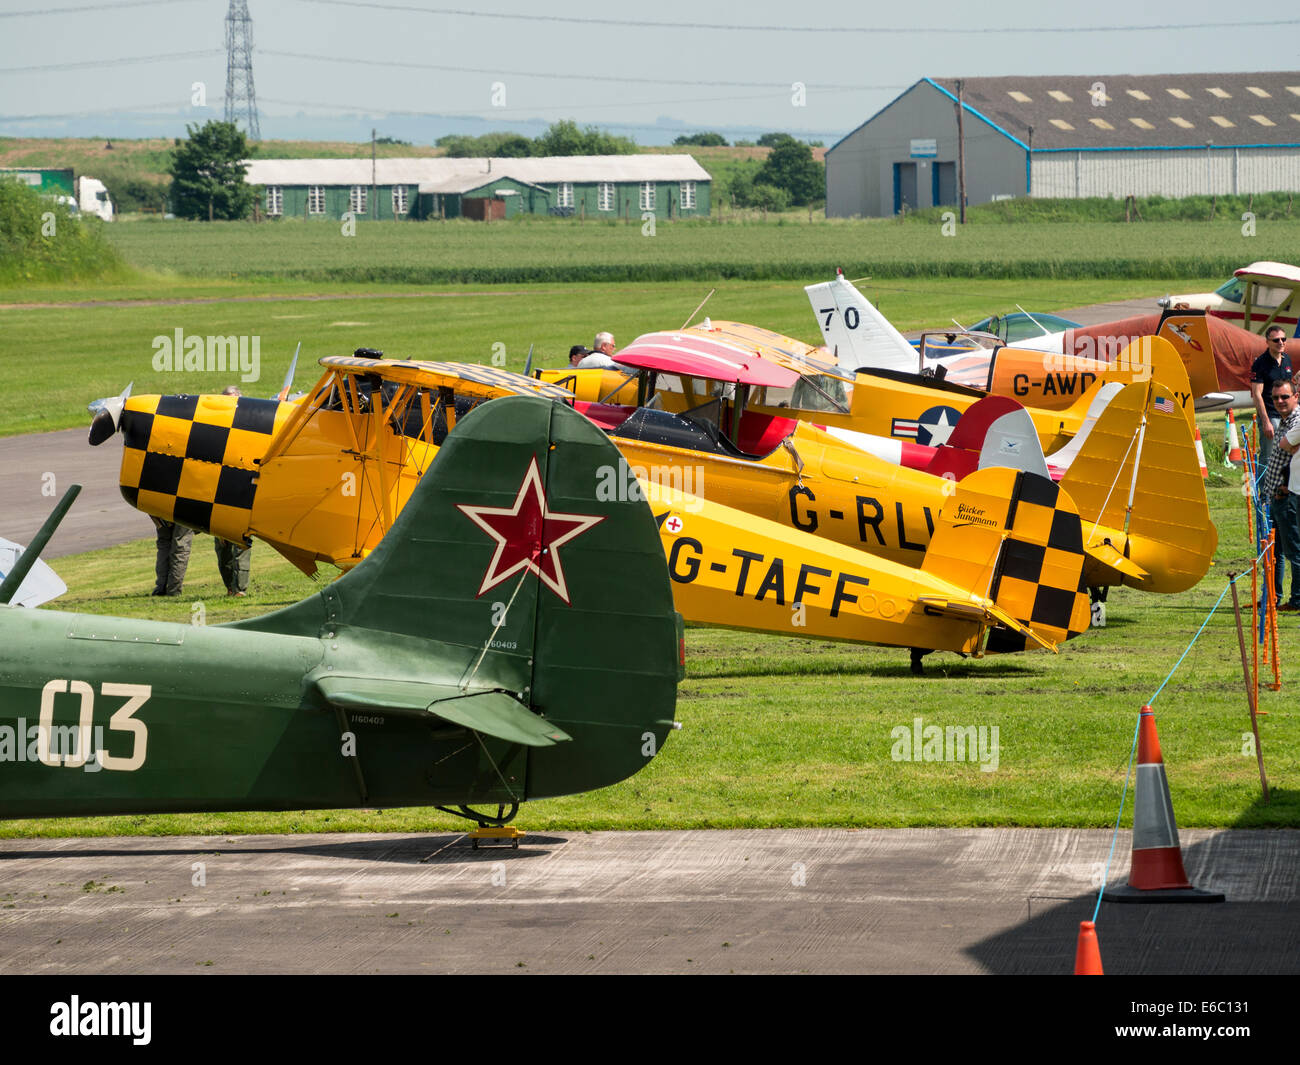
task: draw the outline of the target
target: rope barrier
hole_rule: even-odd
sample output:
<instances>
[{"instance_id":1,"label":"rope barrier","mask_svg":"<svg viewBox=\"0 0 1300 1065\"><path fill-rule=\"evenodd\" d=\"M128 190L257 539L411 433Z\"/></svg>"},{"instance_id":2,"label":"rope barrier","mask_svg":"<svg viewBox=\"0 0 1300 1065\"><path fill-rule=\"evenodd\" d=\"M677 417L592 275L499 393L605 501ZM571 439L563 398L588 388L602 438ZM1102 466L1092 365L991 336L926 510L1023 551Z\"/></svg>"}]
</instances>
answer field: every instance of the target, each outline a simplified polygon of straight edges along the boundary
<instances>
[{"instance_id":1,"label":"rope barrier","mask_svg":"<svg viewBox=\"0 0 1300 1065\"><path fill-rule=\"evenodd\" d=\"M1125 780L1108 855L1092 918L1093 922L1097 921L1103 895L1109 882L1109 873L1129 788L1136 751L1140 721L1140 715L1135 724ZM1220 595L1184 651L1168 674L1145 705L1151 707L1173 677L1203 632L1234 584L1246 574L1244 570L1228 581ZM1251 568L1252 572L1268 548L1254 559Z\"/></svg>"}]
</instances>

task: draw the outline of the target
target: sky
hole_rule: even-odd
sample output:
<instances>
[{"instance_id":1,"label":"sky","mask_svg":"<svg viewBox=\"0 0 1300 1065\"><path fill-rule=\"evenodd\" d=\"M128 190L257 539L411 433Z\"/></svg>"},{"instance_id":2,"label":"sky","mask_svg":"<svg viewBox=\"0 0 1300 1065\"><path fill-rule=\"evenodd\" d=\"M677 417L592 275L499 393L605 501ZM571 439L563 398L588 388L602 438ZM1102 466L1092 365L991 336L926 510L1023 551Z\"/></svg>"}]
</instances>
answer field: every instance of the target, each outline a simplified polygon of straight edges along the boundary
<instances>
[{"instance_id":1,"label":"sky","mask_svg":"<svg viewBox=\"0 0 1300 1065\"><path fill-rule=\"evenodd\" d=\"M586 0L480 0L482 7L459 7L467 0L246 0L253 21L255 85L263 137L368 139L369 131L427 144L443 133L513 128L532 135L559 118L625 132L645 144L668 143L679 133L715 129L734 139L777 129L833 144L922 77L1048 75L1090 83L1107 75L1287 70L1295 64L1277 41L1293 40L1299 19L1269 20L1265 8L1189 0L1142 14L1130 0L1096 0L1057 11L1037 0L915 0L908 4L801 4L760 0L737 3L665 0L649 4ZM225 20L229 0L119 0L111 2L0 0L0 136L184 134L184 123L222 116L226 81Z\"/></svg>"}]
</instances>

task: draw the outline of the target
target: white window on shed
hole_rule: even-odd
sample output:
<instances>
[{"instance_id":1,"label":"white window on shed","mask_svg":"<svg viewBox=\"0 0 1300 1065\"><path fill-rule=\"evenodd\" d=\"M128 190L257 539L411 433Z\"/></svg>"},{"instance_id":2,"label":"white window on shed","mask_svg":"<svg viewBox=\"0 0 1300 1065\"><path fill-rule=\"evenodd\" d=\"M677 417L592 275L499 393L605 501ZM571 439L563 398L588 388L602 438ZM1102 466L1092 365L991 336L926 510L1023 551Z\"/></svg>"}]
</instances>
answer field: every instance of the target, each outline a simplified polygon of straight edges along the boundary
<instances>
[{"instance_id":1,"label":"white window on shed","mask_svg":"<svg viewBox=\"0 0 1300 1065\"><path fill-rule=\"evenodd\" d=\"M694 209L696 205L696 185L694 181L685 181L680 183L680 208L684 210Z\"/></svg>"},{"instance_id":2,"label":"white window on shed","mask_svg":"<svg viewBox=\"0 0 1300 1065\"><path fill-rule=\"evenodd\" d=\"M615 187L613 182L600 182L598 188L598 210L603 211L613 211L615 208Z\"/></svg>"},{"instance_id":3,"label":"white window on shed","mask_svg":"<svg viewBox=\"0 0 1300 1065\"><path fill-rule=\"evenodd\" d=\"M280 186L267 186L266 191L266 213L270 216L278 216L283 214L283 188Z\"/></svg>"},{"instance_id":4,"label":"white window on shed","mask_svg":"<svg viewBox=\"0 0 1300 1065\"><path fill-rule=\"evenodd\" d=\"M308 186L308 214L325 214L325 192L323 186Z\"/></svg>"},{"instance_id":5,"label":"white window on shed","mask_svg":"<svg viewBox=\"0 0 1300 1065\"><path fill-rule=\"evenodd\" d=\"M643 211L655 209L655 193L656 187L654 182L645 182L640 184L640 209Z\"/></svg>"},{"instance_id":6,"label":"white window on shed","mask_svg":"<svg viewBox=\"0 0 1300 1065\"><path fill-rule=\"evenodd\" d=\"M403 215L408 213L408 188L404 185L395 185L392 189L392 208L394 216Z\"/></svg>"},{"instance_id":7,"label":"white window on shed","mask_svg":"<svg viewBox=\"0 0 1300 1065\"><path fill-rule=\"evenodd\" d=\"M355 214L364 214L367 210L368 190L366 186L352 186L350 192L349 209Z\"/></svg>"},{"instance_id":8,"label":"white window on shed","mask_svg":"<svg viewBox=\"0 0 1300 1065\"><path fill-rule=\"evenodd\" d=\"M573 187L572 183L566 182L557 183L556 194L556 206L561 207L572 207L574 203Z\"/></svg>"}]
</instances>

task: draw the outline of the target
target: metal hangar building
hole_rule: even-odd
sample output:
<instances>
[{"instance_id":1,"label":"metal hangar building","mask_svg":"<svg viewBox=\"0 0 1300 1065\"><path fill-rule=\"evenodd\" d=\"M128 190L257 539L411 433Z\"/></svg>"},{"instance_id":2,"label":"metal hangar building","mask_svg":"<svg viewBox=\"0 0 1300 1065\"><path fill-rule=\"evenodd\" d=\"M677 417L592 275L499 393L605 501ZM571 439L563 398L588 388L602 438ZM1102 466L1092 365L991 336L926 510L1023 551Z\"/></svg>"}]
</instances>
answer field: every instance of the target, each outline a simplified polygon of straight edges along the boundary
<instances>
[{"instance_id":1,"label":"metal hangar building","mask_svg":"<svg viewBox=\"0 0 1300 1065\"><path fill-rule=\"evenodd\" d=\"M826 152L828 217L887 216L906 210L958 204L958 84L962 101L967 204L1021 196L1065 198L1237 194L1300 190L1300 72L1214 74L1010 77L921 79Z\"/></svg>"}]
</instances>

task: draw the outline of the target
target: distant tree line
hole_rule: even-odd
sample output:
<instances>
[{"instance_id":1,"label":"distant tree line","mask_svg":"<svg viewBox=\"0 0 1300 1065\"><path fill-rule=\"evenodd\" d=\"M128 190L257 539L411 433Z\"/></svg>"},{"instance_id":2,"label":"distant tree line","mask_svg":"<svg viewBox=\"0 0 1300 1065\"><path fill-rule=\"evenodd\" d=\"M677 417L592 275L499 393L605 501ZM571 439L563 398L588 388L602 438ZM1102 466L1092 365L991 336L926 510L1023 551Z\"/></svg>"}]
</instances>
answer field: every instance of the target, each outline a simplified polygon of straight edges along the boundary
<instances>
[{"instance_id":1,"label":"distant tree line","mask_svg":"<svg viewBox=\"0 0 1300 1065\"><path fill-rule=\"evenodd\" d=\"M441 137L435 142L451 157L525 158L529 157L632 154L639 149L633 138L614 135L591 125L581 129L573 121L563 120L553 124L536 139L510 132L497 132L476 136L454 134Z\"/></svg>"},{"instance_id":2,"label":"distant tree line","mask_svg":"<svg viewBox=\"0 0 1300 1065\"><path fill-rule=\"evenodd\" d=\"M702 132L693 134L678 136L673 142L675 146L730 146L726 138L715 132ZM792 139L788 133L778 132L771 132L761 135L756 141L736 140L734 147L773 147L785 140ZM822 141L805 141L811 147L822 147Z\"/></svg>"}]
</instances>

